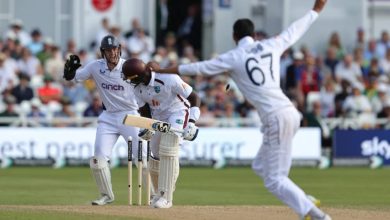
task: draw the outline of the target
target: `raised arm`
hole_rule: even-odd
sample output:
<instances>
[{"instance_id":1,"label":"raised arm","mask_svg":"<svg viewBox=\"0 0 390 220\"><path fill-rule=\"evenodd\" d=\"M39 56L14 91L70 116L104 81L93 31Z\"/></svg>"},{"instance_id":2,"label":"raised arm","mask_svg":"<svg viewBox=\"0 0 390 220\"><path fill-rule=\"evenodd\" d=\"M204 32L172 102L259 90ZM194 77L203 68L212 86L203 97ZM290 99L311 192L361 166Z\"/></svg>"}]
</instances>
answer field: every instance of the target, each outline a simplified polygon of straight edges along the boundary
<instances>
[{"instance_id":1,"label":"raised arm","mask_svg":"<svg viewBox=\"0 0 390 220\"><path fill-rule=\"evenodd\" d=\"M292 23L287 29L280 34L270 39L266 40L266 43L272 44L274 48L278 50L281 55L284 51L292 45L303 36L303 35L309 28L317 18L319 13L320 13L326 4L327 0L316 0L312 10L307 13L301 18Z\"/></svg>"},{"instance_id":2,"label":"raised arm","mask_svg":"<svg viewBox=\"0 0 390 220\"><path fill-rule=\"evenodd\" d=\"M317 12L318 13L320 13L324 7L327 1L328 0L316 0L316 1L313 7L313 10Z\"/></svg>"}]
</instances>

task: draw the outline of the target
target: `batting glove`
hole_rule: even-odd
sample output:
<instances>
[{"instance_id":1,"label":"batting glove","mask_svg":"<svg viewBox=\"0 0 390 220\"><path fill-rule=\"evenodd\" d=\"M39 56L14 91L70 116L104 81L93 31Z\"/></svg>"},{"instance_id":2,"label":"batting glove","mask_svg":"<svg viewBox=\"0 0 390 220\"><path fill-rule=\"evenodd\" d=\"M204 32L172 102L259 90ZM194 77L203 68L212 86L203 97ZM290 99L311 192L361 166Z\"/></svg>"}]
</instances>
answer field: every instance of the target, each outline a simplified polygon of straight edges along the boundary
<instances>
[{"instance_id":1,"label":"batting glove","mask_svg":"<svg viewBox=\"0 0 390 220\"><path fill-rule=\"evenodd\" d=\"M155 131L147 129L143 129L139 132L138 136L142 139L146 141L148 141L152 138L155 133Z\"/></svg>"},{"instance_id":2,"label":"batting glove","mask_svg":"<svg viewBox=\"0 0 390 220\"><path fill-rule=\"evenodd\" d=\"M195 140L198 134L199 129L193 122L189 122L187 126L184 128L183 139L186 140L191 141Z\"/></svg>"}]
</instances>

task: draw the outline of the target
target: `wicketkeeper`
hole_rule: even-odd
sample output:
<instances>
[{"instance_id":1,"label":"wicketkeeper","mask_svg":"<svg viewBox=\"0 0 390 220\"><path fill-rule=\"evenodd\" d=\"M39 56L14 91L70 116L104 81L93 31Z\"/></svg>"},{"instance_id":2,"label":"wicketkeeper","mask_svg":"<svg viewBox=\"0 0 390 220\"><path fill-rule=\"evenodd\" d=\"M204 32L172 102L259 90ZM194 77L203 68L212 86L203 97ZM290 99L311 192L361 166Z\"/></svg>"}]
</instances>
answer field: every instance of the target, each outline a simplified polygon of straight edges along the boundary
<instances>
[{"instance_id":1,"label":"wicketkeeper","mask_svg":"<svg viewBox=\"0 0 390 220\"><path fill-rule=\"evenodd\" d=\"M120 135L126 140L131 135L133 142L133 155L138 155L138 136L139 128L122 125L122 121L125 115L130 114L135 115L139 115L137 102L134 96L134 87L122 80L121 74L122 64L126 61L120 58L121 52L121 46L115 36L107 35L101 41L100 49L102 58L94 61L79 69L81 65L78 55L71 55L65 64L64 71L64 78L69 81L82 82L88 79L94 80L99 94L102 100L104 110L98 119L98 125L96 133L94 156L90 159L90 166L101 196L97 199L92 201L92 205L104 205L114 201L114 194L112 188L109 162L112 152L113 147ZM143 155L146 155L146 150L144 149Z\"/></svg>"}]
</instances>

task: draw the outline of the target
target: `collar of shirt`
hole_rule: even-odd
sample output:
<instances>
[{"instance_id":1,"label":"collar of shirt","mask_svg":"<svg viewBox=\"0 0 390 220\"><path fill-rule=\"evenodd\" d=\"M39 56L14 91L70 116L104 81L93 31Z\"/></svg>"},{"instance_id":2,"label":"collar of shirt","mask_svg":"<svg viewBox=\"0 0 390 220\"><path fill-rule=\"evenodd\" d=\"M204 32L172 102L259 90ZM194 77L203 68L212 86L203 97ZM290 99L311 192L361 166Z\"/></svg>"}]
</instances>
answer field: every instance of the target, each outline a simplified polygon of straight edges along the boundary
<instances>
[{"instance_id":1,"label":"collar of shirt","mask_svg":"<svg viewBox=\"0 0 390 220\"><path fill-rule=\"evenodd\" d=\"M117 64L111 72L114 71L120 71L121 73L122 62L123 64L124 60L120 58ZM109 70L107 61L104 57L103 60L103 61L105 65L106 70Z\"/></svg>"},{"instance_id":2,"label":"collar of shirt","mask_svg":"<svg viewBox=\"0 0 390 220\"><path fill-rule=\"evenodd\" d=\"M238 46L240 47L244 46L248 44L250 44L254 42L254 39L252 37L248 36L244 37L238 41Z\"/></svg>"},{"instance_id":3,"label":"collar of shirt","mask_svg":"<svg viewBox=\"0 0 390 220\"><path fill-rule=\"evenodd\" d=\"M156 75L155 72L152 71L151 74L151 78L149 83L148 86L154 86L155 79Z\"/></svg>"}]
</instances>

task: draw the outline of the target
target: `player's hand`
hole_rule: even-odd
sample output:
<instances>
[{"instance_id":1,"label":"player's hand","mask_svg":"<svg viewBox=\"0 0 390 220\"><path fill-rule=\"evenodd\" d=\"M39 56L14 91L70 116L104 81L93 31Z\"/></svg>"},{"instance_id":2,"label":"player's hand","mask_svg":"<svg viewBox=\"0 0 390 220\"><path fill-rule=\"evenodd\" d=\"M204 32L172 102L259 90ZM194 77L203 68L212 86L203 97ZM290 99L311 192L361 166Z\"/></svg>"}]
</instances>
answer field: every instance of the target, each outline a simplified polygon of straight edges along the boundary
<instances>
[{"instance_id":1,"label":"player's hand","mask_svg":"<svg viewBox=\"0 0 390 220\"><path fill-rule=\"evenodd\" d=\"M160 66L157 62L153 61L151 61L147 63L146 66L146 67L151 69L153 71L158 72L159 69L160 71Z\"/></svg>"},{"instance_id":2,"label":"player's hand","mask_svg":"<svg viewBox=\"0 0 390 220\"><path fill-rule=\"evenodd\" d=\"M152 138L155 133L153 130L146 129L142 129L142 131L141 129L138 135L140 138L146 141L148 141Z\"/></svg>"},{"instance_id":3,"label":"player's hand","mask_svg":"<svg viewBox=\"0 0 390 220\"><path fill-rule=\"evenodd\" d=\"M70 55L69 59L66 60L64 67L64 73L63 78L64 78L69 81L73 79L75 77L76 71L81 65L80 62L80 58L76 55Z\"/></svg>"},{"instance_id":4,"label":"player's hand","mask_svg":"<svg viewBox=\"0 0 390 220\"><path fill-rule=\"evenodd\" d=\"M328 0L316 0L314 5L313 10L317 12L318 13L320 13L324 7L327 1Z\"/></svg>"},{"instance_id":5,"label":"player's hand","mask_svg":"<svg viewBox=\"0 0 390 220\"><path fill-rule=\"evenodd\" d=\"M199 129L194 123L190 122L189 122L187 126L184 129L183 138L186 140L191 141L195 140L198 134Z\"/></svg>"}]
</instances>

